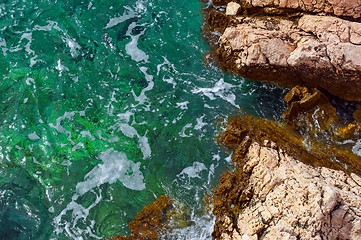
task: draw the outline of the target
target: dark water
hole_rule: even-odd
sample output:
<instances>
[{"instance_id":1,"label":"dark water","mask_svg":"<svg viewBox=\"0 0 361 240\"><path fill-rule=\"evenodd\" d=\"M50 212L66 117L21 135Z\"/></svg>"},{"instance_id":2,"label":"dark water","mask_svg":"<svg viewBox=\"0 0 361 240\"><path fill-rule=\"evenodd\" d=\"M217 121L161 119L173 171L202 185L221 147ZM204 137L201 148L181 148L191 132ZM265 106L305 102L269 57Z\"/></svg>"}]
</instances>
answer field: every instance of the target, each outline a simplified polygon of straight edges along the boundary
<instances>
[{"instance_id":1,"label":"dark water","mask_svg":"<svg viewBox=\"0 0 361 240\"><path fill-rule=\"evenodd\" d=\"M127 224L139 210L162 194L167 193L188 209L190 218L197 219L196 223L170 233L175 239L208 239L213 219L202 212L204 195L211 191L221 172L227 165L228 155L215 142L215 137L228 116L241 112L272 118L279 118L282 91L262 85L248 82L236 76L229 75L212 66L206 66L200 61L209 48L202 36L201 29L202 19L201 10L205 5L198 1L136 0L99 0L95 1L65 0L52 1L38 0L28 1L10 0L0 2L0 72L2 77L0 81L0 239L102 239L106 237L128 233Z\"/></svg>"}]
</instances>

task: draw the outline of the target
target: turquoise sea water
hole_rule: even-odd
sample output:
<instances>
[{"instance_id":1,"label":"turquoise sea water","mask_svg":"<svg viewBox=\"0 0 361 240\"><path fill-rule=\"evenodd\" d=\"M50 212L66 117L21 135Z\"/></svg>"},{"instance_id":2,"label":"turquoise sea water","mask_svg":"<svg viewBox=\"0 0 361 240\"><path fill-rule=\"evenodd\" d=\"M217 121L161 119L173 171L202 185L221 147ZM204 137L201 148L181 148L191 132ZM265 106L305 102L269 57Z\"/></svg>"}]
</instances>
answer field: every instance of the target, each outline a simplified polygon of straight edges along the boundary
<instances>
[{"instance_id":1,"label":"turquoise sea water","mask_svg":"<svg viewBox=\"0 0 361 240\"><path fill-rule=\"evenodd\" d=\"M202 8L207 5L196 0L188 1L153 0L32 0L10 0L0 2L0 74L0 205L0 239L103 239L110 236L128 234L127 224L139 210L162 194L169 194L186 209L189 216L188 227L169 232L169 238L180 239L209 239L213 218L203 212L203 198L217 182L220 174L228 165L229 156L214 140L228 116L241 112L271 118L279 118L282 91L271 87L253 83L225 73L214 66L204 66L202 58L209 48L202 36Z\"/></svg>"}]
</instances>

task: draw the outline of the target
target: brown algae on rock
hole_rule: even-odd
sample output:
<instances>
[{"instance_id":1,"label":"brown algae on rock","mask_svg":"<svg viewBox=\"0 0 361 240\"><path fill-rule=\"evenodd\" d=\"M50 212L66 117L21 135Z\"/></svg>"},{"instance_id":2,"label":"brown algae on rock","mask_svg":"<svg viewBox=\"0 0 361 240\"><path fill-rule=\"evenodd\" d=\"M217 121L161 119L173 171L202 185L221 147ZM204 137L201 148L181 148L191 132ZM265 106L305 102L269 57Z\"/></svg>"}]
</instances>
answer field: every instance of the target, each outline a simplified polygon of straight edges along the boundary
<instances>
[{"instance_id":1,"label":"brown algae on rock","mask_svg":"<svg viewBox=\"0 0 361 240\"><path fill-rule=\"evenodd\" d=\"M213 235L214 239L346 239L359 239L361 232L360 226L361 222L361 178L353 172L349 175L344 172L322 167L314 167L303 163L289 155L275 143L267 141L261 144L246 136L235 151L233 160L237 162L235 171L223 173L218 185L214 190L214 212L216 219Z\"/></svg>"},{"instance_id":2,"label":"brown algae on rock","mask_svg":"<svg viewBox=\"0 0 361 240\"><path fill-rule=\"evenodd\" d=\"M155 240L159 239L160 235L164 232L170 219L171 214L173 209L173 199L166 195L162 195L153 202L143 208L135 217L133 221L129 223L129 228L131 232L130 236L118 236L109 238L109 240Z\"/></svg>"},{"instance_id":3,"label":"brown algae on rock","mask_svg":"<svg viewBox=\"0 0 361 240\"><path fill-rule=\"evenodd\" d=\"M237 159L239 155L238 151L239 145L246 137L250 138L252 142L262 143L266 141L272 142L279 146L292 157L312 166L325 167L333 169L342 170L348 173L354 173L361 174L361 158L352 152L352 146L339 146L336 142L328 141L321 141L314 135L309 135L303 136L291 126L283 123L279 123L275 121L255 118L247 115L245 116L238 116L230 119L226 131L219 137L219 141L224 145L234 150L234 159Z\"/></svg>"},{"instance_id":4,"label":"brown algae on rock","mask_svg":"<svg viewBox=\"0 0 361 240\"><path fill-rule=\"evenodd\" d=\"M352 145L340 144L340 140L358 139L359 134L357 130L360 125L358 121L359 107L354 111L354 120L348 121L339 116L335 108L330 102L327 96L316 89L310 89L303 87L294 87L285 97L287 108L283 115L284 123L254 117L246 115L230 118L226 129L218 138L219 142L233 151L232 159L236 170L224 173L221 177L219 183L213 192L213 212L216 217L216 221L213 234L214 239L277 239L281 238L310 239L316 238L339 239L357 239L361 234L361 158L352 152Z\"/></svg>"}]
</instances>

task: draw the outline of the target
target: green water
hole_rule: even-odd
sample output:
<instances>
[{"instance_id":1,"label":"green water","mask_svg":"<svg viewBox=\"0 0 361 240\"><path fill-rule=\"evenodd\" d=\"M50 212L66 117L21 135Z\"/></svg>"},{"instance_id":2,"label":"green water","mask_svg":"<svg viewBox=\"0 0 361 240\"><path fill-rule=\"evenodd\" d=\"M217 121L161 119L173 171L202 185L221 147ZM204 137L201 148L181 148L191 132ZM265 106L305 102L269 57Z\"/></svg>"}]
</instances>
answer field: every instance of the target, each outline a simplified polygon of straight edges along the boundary
<instances>
[{"instance_id":1,"label":"green water","mask_svg":"<svg viewBox=\"0 0 361 240\"><path fill-rule=\"evenodd\" d=\"M162 194L167 193L186 206L193 217L202 209L203 196L210 191L218 179L220 172L227 167L228 154L216 144L214 138L229 115L240 112L278 119L277 113L283 107L280 98L283 91L266 86L245 81L239 77L226 74L213 66L204 66L202 58L209 48L201 33L202 18L201 9L206 5L198 1L138 0L99 0L95 1L65 0L36 0L30 1L10 0L0 2L0 72L2 77L0 83L0 239L99 239L128 233L127 224L139 210ZM195 233L199 229L174 232L176 239L209 239L208 233Z\"/></svg>"}]
</instances>

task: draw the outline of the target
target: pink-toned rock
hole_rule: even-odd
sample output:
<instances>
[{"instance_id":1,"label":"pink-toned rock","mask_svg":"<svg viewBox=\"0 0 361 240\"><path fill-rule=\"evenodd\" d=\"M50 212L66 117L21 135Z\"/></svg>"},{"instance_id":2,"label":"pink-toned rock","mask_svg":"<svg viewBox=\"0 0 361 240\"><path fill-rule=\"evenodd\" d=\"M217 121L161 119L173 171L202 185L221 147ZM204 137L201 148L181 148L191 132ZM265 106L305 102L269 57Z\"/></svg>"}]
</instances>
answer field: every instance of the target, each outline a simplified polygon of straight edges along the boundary
<instances>
[{"instance_id":1,"label":"pink-toned rock","mask_svg":"<svg viewBox=\"0 0 361 240\"><path fill-rule=\"evenodd\" d=\"M273 9L284 10L284 12L295 11L309 13L324 13L342 17L351 17L357 19L361 17L361 2L357 0L238 0L244 9L250 9L250 10L259 8L268 9L272 8ZM231 1L227 0L214 0L213 2L218 5L222 5Z\"/></svg>"},{"instance_id":2,"label":"pink-toned rock","mask_svg":"<svg viewBox=\"0 0 361 240\"><path fill-rule=\"evenodd\" d=\"M235 179L237 174L247 174L246 184L238 193L240 199L248 197L240 206L231 205L230 209L217 216L217 223L223 223L217 229L216 239L309 239L360 239L361 233L361 178L354 174L348 175L343 172L321 167L313 167L300 162L289 155L273 143L267 142L260 144L254 142L248 147L248 152L243 159L244 166L228 176ZM240 186L232 185L235 189ZM233 212L232 208L239 209Z\"/></svg>"},{"instance_id":3,"label":"pink-toned rock","mask_svg":"<svg viewBox=\"0 0 361 240\"><path fill-rule=\"evenodd\" d=\"M219 41L219 47L217 51L221 64L227 70L248 78L275 82L290 87L296 84L302 84L312 87L325 89L331 93L347 100L361 100L361 23L347 21L336 17L324 16L304 15L297 22L277 17L237 17L231 27L226 28Z\"/></svg>"}]
</instances>

